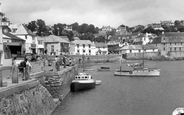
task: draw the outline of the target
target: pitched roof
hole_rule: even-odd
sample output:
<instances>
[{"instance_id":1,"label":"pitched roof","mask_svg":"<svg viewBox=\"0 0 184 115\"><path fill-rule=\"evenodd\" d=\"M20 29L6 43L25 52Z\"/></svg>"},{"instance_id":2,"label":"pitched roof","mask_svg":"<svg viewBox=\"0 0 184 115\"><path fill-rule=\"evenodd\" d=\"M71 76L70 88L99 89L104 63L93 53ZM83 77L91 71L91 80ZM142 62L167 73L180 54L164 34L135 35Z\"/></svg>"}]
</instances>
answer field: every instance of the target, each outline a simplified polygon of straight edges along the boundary
<instances>
[{"instance_id":1,"label":"pitched roof","mask_svg":"<svg viewBox=\"0 0 184 115\"><path fill-rule=\"evenodd\" d=\"M75 30L72 30L72 31L75 36L79 36L81 34Z\"/></svg>"},{"instance_id":2,"label":"pitched roof","mask_svg":"<svg viewBox=\"0 0 184 115\"><path fill-rule=\"evenodd\" d=\"M51 42L49 43L55 42L68 43L70 43L64 39L61 38L61 37L53 35L48 35L50 36L44 37L44 41L47 42Z\"/></svg>"},{"instance_id":3,"label":"pitched roof","mask_svg":"<svg viewBox=\"0 0 184 115\"><path fill-rule=\"evenodd\" d=\"M37 36L37 40L44 40L46 38L44 37Z\"/></svg>"},{"instance_id":4,"label":"pitched roof","mask_svg":"<svg viewBox=\"0 0 184 115\"><path fill-rule=\"evenodd\" d=\"M161 43L161 37L159 36L155 38L154 38L152 42L152 44L156 44Z\"/></svg>"},{"instance_id":5,"label":"pitched roof","mask_svg":"<svg viewBox=\"0 0 184 115\"><path fill-rule=\"evenodd\" d=\"M121 50L139 50L143 49L143 48L147 50L150 49L159 49L155 46L150 44L151 45L143 45L145 46L141 45L130 45L122 47Z\"/></svg>"},{"instance_id":6,"label":"pitched roof","mask_svg":"<svg viewBox=\"0 0 184 115\"><path fill-rule=\"evenodd\" d=\"M9 26L11 29L15 28L18 30L14 33L12 34L19 35L26 35L37 36L35 34L30 31L30 30L26 28L24 24L13 24Z\"/></svg>"},{"instance_id":7,"label":"pitched roof","mask_svg":"<svg viewBox=\"0 0 184 115\"><path fill-rule=\"evenodd\" d=\"M6 36L12 39L20 40L25 41L25 40L14 35L8 32L7 33L3 33L3 35L6 35L2 37L6 37Z\"/></svg>"},{"instance_id":8,"label":"pitched roof","mask_svg":"<svg viewBox=\"0 0 184 115\"><path fill-rule=\"evenodd\" d=\"M80 45L84 44L88 44L95 45L89 40L75 40L71 42L75 44L80 44Z\"/></svg>"},{"instance_id":9,"label":"pitched roof","mask_svg":"<svg viewBox=\"0 0 184 115\"><path fill-rule=\"evenodd\" d=\"M105 43L100 43L96 42L95 45L97 47L107 47L107 44Z\"/></svg>"},{"instance_id":10,"label":"pitched roof","mask_svg":"<svg viewBox=\"0 0 184 115\"><path fill-rule=\"evenodd\" d=\"M169 42L184 42L184 32L168 32L163 34L159 37L162 37L161 42L166 42L164 43Z\"/></svg>"},{"instance_id":11,"label":"pitched roof","mask_svg":"<svg viewBox=\"0 0 184 115\"><path fill-rule=\"evenodd\" d=\"M61 38L69 42L70 42L69 38L66 36L58 36Z\"/></svg>"},{"instance_id":12,"label":"pitched roof","mask_svg":"<svg viewBox=\"0 0 184 115\"><path fill-rule=\"evenodd\" d=\"M73 37L74 40L80 40L80 38L78 37Z\"/></svg>"}]
</instances>

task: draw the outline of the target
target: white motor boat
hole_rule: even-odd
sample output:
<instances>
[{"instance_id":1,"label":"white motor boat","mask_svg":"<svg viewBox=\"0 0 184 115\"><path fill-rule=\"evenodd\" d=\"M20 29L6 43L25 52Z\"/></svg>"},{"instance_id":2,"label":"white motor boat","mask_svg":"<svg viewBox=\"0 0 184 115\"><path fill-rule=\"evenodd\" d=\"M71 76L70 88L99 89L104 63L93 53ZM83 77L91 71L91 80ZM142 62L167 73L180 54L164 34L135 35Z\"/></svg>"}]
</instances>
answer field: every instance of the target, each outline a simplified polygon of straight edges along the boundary
<instances>
[{"instance_id":1,"label":"white motor boat","mask_svg":"<svg viewBox=\"0 0 184 115\"><path fill-rule=\"evenodd\" d=\"M96 81L92 79L92 76L90 74L86 73L79 73L79 74L75 76L75 78L72 82L70 86L72 92L80 91L85 90L86 90L90 89L95 88L96 84Z\"/></svg>"}]
</instances>

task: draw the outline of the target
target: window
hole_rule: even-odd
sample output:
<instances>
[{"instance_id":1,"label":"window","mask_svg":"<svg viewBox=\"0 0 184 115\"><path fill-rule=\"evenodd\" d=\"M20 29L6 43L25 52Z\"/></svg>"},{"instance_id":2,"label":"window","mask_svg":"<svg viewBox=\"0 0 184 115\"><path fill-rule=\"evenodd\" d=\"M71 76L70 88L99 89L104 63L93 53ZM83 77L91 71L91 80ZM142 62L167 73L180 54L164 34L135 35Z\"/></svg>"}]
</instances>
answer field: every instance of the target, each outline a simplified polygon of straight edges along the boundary
<instances>
[{"instance_id":1,"label":"window","mask_svg":"<svg viewBox=\"0 0 184 115\"><path fill-rule=\"evenodd\" d=\"M79 53L79 50L76 51Z\"/></svg>"},{"instance_id":2,"label":"window","mask_svg":"<svg viewBox=\"0 0 184 115\"><path fill-rule=\"evenodd\" d=\"M54 52L54 45L51 45L51 52Z\"/></svg>"},{"instance_id":3,"label":"window","mask_svg":"<svg viewBox=\"0 0 184 115\"><path fill-rule=\"evenodd\" d=\"M34 41L35 39L33 36L32 40Z\"/></svg>"},{"instance_id":4,"label":"window","mask_svg":"<svg viewBox=\"0 0 184 115\"><path fill-rule=\"evenodd\" d=\"M25 35L26 40L27 39L27 35Z\"/></svg>"},{"instance_id":5,"label":"window","mask_svg":"<svg viewBox=\"0 0 184 115\"><path fill-rule=\"evenodd\" d=\"M171 46L171 43L170 44Z\"/></svg>"},{"instance_id":6,"label":"window","mask_svg":"<svg viewBox=\"0 0 184 115\"><path fill-rule=\"evenodd\" d=\"M85 44L83 44L83 48L85 48Z\"/></svg>"},{"instance_id":7,"label":"window","mask_svg":"<svg viewBox=\"0 0 184 115\"><path fill-rule=\"evenodd\" d=\"M164 45L165 47L165 42Z\"/></svg>"},{"instance_id":8,"label":"window","mask_svg":"<svg viewBox=\"0 0 184 115\"><path fill-rule=\"evenodd\" d=\"M40 40L39 39L38 44L42 44L42 41Z\"/></svg>"},{"instance_id":9,"label":"window","mask_svg":"<svg viewBox=\"0 0 184 115\"><path fill-rule=\"evenodd\" d=\"M85 50L83 50L83 53L85 53Z\"/></svg>"},{"instance_id":10,"label":"window","mask_svg":"<svg viewBox=\"0 0 184 115\"><path fill-rule=\"evenodd\" d=\"M132 50L130 50L130 53L132 53Z\"/></svg>"},{"instance_id":11,"label":"window","mask_svg":"<svg viewBox=\"0 0 184 115\"><path fill-rule=\"evenodd\" d=\"M92 45L88 44L89 48L91 48L91 46Z\"/></svg>"},{"instance_id":12,"label":"window","mask_svg":"<svg viewBox=\"0 0 184 115\"><path fill-rule=\"evenodd\" d=\"M165 50L165 47L162 49Z\"/></svg>"},{"instance_id":13,"label":"window","mask_svg":"<svg viewBox=\"0 0 184 115\"><path fill-rule=\"evenodd\" d=\"M181 44L182 46L182 43Z\"/></svg>"},{"instance_id":14,"label":"window","mask_svg":"<svg viewBox=\"0 0 184 115\"><path fill-rule=\"evenodd\" d=\"M170 48L170 51L172 51L172 48Z\"/></svg>"},{"instance_id":15,"label":"window","mask_svg":"<svg viewBox=\"0 0 184 115\"><path fill-rule=\"evenodd\" d=\"M175 44L176 46L176 43Z\"/></svg>"},{"instance_id":16,"label":"window","mask_svg":"<svg viewBox=\"0 0 184 115\"><path fill-rule=\"evenodd\" d=\"M138 51L141 52L141 50Z\"/></svg>"},{"instance_id":17,"label":"window","mask_svg":"<svg viewBox=\"0 0 184 115\"><path fill-rule=\"evenodd\" d=\"M91 50L89 50L89 53L91 53Z\"/></svg>"},{"instance_id":18,"label":"window","mask_svg":"<svg viewBox=\"0 0 184 115\"><path fill-rule=\"evenodd\" d=\"M77 48L79 48L79 44L77 44Z\"/></svg>"},{"instance_id":19,"label":"window","mask_svg":"<svg viewBox=\"0 0 184 115\"><path fill-rule=\"evenodd\" d=\"M179 51L181 51L181 47L180 46Z\"/></svg>"},{"instance_id":20,"label":"window","mask_svg":"<svg viewBox=\"0 0 184 115\"><path fill-rule=\"evenodd\" d=\"M12 33L15 33L17 30L17 28L13 28L12 31Z\"/></svg>"},{"instance_id":21,"label":"window","mask_svg":"<svg viewBox=\"0 0 184 115\"><path fill-rule=\"evenodd\" d=\"M176 52L176 48L175 46L175 50Z\"/></svg>"}]
</instances>

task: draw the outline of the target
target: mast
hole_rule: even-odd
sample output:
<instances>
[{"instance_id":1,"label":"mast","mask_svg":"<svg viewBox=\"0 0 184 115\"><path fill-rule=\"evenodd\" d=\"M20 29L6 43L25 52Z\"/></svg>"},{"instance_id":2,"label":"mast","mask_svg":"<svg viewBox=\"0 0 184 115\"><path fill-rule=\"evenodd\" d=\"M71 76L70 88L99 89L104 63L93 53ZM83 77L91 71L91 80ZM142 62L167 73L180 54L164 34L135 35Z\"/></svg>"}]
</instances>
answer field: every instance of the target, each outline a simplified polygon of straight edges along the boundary
<instances>
[{"instance_id":1,"label":"mast","mask_svg":"<svg viewBox=\"0 0 184 115\"><path fill-rule=\"evenodd\" d=\"M143 46L143 69L144 67L144 44Z\"/></svg>"},{"instance_id":2,"label":"mast","mask_svg":"<svg viewBox=\"0 0 184 115\"><path fill-rule=\"evenodd\" d=\"M83 66L82 69L84 73L84 54L82 56Z\"/></svg>"},{"instance_id":3,"label":"mast","mask_svg":"<svg viewBox=\"0 0 184 115\"><path fill-rule=\"evenodd\" d=\"M122 60L120 58L120 71L121 73L122 64Z\"/></svg>"}]
</instances>

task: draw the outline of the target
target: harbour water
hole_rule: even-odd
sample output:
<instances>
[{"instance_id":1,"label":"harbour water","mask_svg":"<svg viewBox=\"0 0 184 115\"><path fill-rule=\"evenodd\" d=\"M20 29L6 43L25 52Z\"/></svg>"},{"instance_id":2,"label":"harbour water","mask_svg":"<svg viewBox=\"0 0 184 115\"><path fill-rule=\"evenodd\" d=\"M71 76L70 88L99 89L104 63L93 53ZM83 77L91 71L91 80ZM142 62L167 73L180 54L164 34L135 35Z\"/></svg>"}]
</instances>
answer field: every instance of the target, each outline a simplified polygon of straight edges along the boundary
<instances>
[{"instance_id":1,"label":"harbour water","mask_svg":"<svg viewBox=\"0 0 184 115\"><path fill-rule=\"evenodd\" d=\"M97 79L102 81L101 85L96 86L96 88L91 90L80 92L74 93L70 93L67 97L61 104L54 112L53 115L172 115L173 110L179 107L184 107L184 61L166 61L160 62L153 61L149 61L144 64L148 67L157 67L161 69L161 73L160 77L128 77L114 76L113 71L119 67L119 63L104 64L104 66L110 66L112 71L106 72L88 71L88 73L92 75L94 79ZM103 65L98 65L90 67L96 69Z\"/></svg>"}]
</instances>

